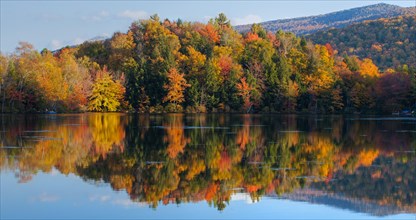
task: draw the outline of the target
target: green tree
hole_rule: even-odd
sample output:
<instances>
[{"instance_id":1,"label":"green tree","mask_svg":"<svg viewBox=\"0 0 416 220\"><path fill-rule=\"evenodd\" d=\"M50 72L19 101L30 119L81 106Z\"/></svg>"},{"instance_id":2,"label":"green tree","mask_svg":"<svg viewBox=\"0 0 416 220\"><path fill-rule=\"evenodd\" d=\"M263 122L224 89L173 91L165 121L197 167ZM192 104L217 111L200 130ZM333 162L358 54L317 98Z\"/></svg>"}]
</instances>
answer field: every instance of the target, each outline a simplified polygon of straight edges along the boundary
<instances>
[{"instance_id":1,"label":"green tree","mask_svg":"<svg viewBox=\"0 0 416 220\"><path fill-rule=\"evenodd\" d=\"M135 42L138 46L138 56L144 61L143 66L143 83L147 97L149 97L151 105L156 105L161 103L166 93L163 87L167 82L167 74L170 69L176 67L179 54L180 43L177 35L174 34L161 24L157 15L155 15L149 20L145 20L138 23L133 23L130 30L135 38Z\"/></svg>"}]
</instances>

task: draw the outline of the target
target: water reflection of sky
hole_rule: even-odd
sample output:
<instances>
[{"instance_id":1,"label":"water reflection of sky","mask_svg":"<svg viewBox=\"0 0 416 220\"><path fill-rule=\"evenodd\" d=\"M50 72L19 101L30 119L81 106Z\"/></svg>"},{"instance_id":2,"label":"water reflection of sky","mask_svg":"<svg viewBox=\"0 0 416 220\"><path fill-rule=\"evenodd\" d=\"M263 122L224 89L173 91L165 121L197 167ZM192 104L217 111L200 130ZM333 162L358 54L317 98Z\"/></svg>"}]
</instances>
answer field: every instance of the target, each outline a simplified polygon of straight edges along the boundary
<instances>
[{"instance_id":1,"label":"water reflection of sky","mask_svg":"<svg viewBox=\"0 0 416 220\"><path fill-rule=\"evenodd\" d=\"M221 212L209 206L205 201L194 203L184 203L177 205L159 205L156 210L151 208L146 204L132 201L125 191L114 191L108 184L102 183L96 184L83 181L80 177L71 174L67 176L61 174L55 170L50 173L38 173L29 183L18 184L13 172L3 170L0 174L1 182L1 219L9 219L13 218L22 219L60 219L64 218L71 219L80 218L119 219L123 218L146 219L168 219L172 218L189 219L210 219L214 218L231 219L415 219L416 215L408 214L403 214L378 217L323 205L264 197L257 203L252 203L250 198L247 194L241 193L233 195L228 207Z\"/></svg>"}]
</instances>

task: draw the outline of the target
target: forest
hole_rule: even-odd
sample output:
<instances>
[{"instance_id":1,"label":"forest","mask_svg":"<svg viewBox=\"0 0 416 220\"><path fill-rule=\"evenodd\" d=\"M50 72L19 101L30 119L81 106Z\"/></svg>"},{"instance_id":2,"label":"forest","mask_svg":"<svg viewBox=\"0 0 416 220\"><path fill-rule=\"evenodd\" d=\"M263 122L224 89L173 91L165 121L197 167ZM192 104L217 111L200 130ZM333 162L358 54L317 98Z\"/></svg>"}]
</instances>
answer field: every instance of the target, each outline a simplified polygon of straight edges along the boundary
<instances>
[{"instance_id":1,"label":"forest","mask_svg":"<svg viewBox=\"0 0 416 220\"><path fill-rule=\"evenodd\" d=\"M305 38L281 31L274 33L268 32L258 24L252 25L250 31L244 34L237 33L223 13L206 23L162 20L155 14L150 19L133 22L125 33L116 32L111 38L101 41L87 41L79 45L52 51L45 49L39 52L29 43L20 43L13 54L0 56L0 96L2 112L43 112L47 111L64 112L111 112L115 111L147 113L184 112L192 113L201 112L287 113L291 112L314 113L390 113L406 109L413 109L416 102L416 68L405 64L392 66L381 71L370 58L344 55L340 57L329 43L315 44Z\"/></svg>"},{"instance_id":2,"label":"forest","mask_svg":"<svg viewBox=\"0 0 416 220\"><path fill-rule=\"evenodd\" d=\"M359 57L368 57L372 59L376 65L382 69L386 69L399 66L406 64L409 66L416 67L416 43L414 39L416 39L416 15L411 16L402 16L388 19L384 18L373 21L368 21L339 29L334 29L324 32L318 32L306 37L316 43L330 43L339 54L344 55L355 55Z\"/></svg>"}]
</instances>

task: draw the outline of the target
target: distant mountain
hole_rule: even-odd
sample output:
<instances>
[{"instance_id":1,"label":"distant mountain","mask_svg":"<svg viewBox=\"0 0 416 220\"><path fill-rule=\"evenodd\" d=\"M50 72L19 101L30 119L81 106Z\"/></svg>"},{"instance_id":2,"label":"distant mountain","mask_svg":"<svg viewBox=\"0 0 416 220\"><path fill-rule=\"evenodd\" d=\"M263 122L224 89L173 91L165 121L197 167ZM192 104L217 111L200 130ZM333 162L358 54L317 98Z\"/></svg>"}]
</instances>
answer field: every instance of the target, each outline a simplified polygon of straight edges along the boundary
<instances>
[{"instance_id":1,"label":"distant mountain","mask_svg":"<svg viewBox=\"0 0 416 220\"><path fill-rule=\"evenodd\" d=\"M339 29L334 29L326 31L321 31L306 37L316 44L323 44L330 43L333 48L338 51L338 55L355 55L361 58L371 58L380 69L393 68L406 64L410 67L416 68L416 14L409 16L401 16L394 18L384 18L373 21L367 21Z\"/></svg>"},{"instance_id":2,"label":"distant mountain","mask_svg":"<svg viewBox=\"0 0 416 220\"><path fill-rule=\"evenodd\" d=\"M388 18L408 14L416 14L416 7L406 8L382 3L373 5L362 7L345 10L316 16L303 17L290 19L285 19L269 21L260 23L267 31L275 32L281 29L282 30L288 32L292 32L298 35L302 35L311 34L321 30L326 30L332 28L341 28L349 25L367 20L373 20L381 18ZM240 32L247 32L250 30L251 24L243 25L235 26L235 29Z\"/></svg>"},{"instance_id":3,"label":"distant mountain","mask_svg":"<svg viewBox=\"0 0 416 220\"><path fill-rule=\"evenodd\" d=\"M86 41L89 42L104 41L110 38L109 36L99 35L101 36L97 36Z\"/></svg>"},{"instance_id":4,"label":"distant mountain","mask_svg":"<svg viewBox=\"0 0 416 220\"><path fill-rule=\"evenodd\" d=\"M314 204L320 204L361 213L367 213L373 216L385 216L397 214L405 212L411 212L415 210L408 207L401 207L397 205L389 204L382 205L381 203L376 203L376 202L358 198L351 198L343 194L339 193L330 193L323 191L311 188L307 188L305 189L299 189L287 194L283 194L282 196L270 196L271 198L286 199L294 201L299 201L306 202Z\"/></svg>"}]
</instances>

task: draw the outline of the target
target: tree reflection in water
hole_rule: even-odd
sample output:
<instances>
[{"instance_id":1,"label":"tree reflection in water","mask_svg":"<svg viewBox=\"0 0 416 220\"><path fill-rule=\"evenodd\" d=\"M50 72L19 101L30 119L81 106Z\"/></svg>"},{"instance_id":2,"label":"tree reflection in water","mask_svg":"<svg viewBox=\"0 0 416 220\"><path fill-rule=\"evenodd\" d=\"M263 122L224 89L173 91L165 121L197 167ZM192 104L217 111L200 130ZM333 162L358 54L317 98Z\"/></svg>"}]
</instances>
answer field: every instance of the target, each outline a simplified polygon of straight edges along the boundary
<instances>
[{"instance_id":1,"label":"tree reflection in water","mask_svg":"<svg viewBox=\"0 0 416 220\"><path fill-rule=\"evenodd\" d=\"M225 208L235 193L247 192L253 201L258 201L264 196L297 199L300 193L313 191L328 196L341 196L344 200L375 204L379 207L392 207L397 211L416 212L416 154L416 121L396 120L363 120L340 116L258 115L228 115L222 114L184 115L180 114L158 115L87 114L54 116L41 115L23 116L2 116L0 161L2 170L14 170L19 182L28 182L38 171L49 172L54 168L65 174L75 174L86 180L110 183L113 190L125 190L133 201L144 202L155 208L160 204L206 201L220 211ZM314 197L303 193L307 197Z\"/></svg>"}]
</instances>

